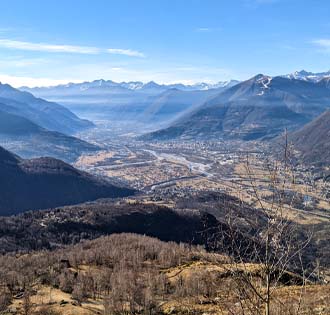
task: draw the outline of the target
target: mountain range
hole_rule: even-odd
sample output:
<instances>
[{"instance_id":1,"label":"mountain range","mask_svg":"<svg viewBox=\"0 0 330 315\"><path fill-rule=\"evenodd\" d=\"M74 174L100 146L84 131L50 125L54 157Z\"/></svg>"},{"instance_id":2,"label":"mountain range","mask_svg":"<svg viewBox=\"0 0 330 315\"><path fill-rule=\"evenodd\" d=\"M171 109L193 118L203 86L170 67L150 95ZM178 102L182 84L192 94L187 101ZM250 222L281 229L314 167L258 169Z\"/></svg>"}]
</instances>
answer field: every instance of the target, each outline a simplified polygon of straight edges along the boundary
<instances>
[{"instance_id":1,"label":"mountain range","mask_svg":"<svg viewBox=\"0 0 330 315\"><path fill-rule=\"evenodd\" d=\"M181 138L217 138L250 140L271 138L276 136L286 128L290 130L296 130L319 115L330 106L330 97L329 80L325 78L317 82L279 77L271 77L260 74L252 78L227 89L181 117L166 128L145 135L143 139L162 140Z\"/></svg>"},{"instance_id":2,"label":"mountain range","mask_svg":"<svg viewBox=\"0 0 330 315\"><path fill-rule=\"evenodd\" d=\"M330 70L325 72L309 72L305 70L300 70L302 71L296 71L290 74L284 75L283 76L283 77L291 79L295 79L308 81L317 82L325 78L330 78Z\"/></svg>"},{"instance_id":3,"label":"mountain range","mask_svg":"<svg viewBox=\"0 0 330 315\"><path fill-rule=\"evenodd\" d=\"M138 81L117 83L110 80L96 80L91 82L75 83L50 87L28 89L23 87L22 90L30 91L49 100L59 101L78 113L87 117L100 117L111 120L136 120L140 122L152 124L157 131L147 134L144 139L164 140L178 138L216 138L252 140L257 139L266 139L275 137L286 128L293 131L298 129L318 116L330 106L330 71L315 73L302 70L287 75L272 77L261 74L243 82L234 81L222 82L213 85L204 83L192 85L174 84L170 85L158 84L154 82L143 83Z\"/></svg>"},{"instance_id":4,"label":"mountain range","mask_svg":"<svg viewBox=\"0 0 330 315\"><path fill-rule=\"evenodd\" d=\"M126 120L134 120L138 119L145 122L150 121L150 113L153 113L152 118L156 118L156 121L162 121L165 119L173 119L176 114L180 114L182 109L184 111L187 107L192 106L199 100L195 96L202 100L206 99L208 95L214 91L221 91L231 86L235 85L238 81L220 82L216 84L212 84L202 83L193 85L173 84L168 85L158 84L152 81L147 83L137 82L127 82L117 83L110 80L96 80L91 82L75 83L50 87L32 88L21 87L21 91L28 91L39 97L62 104L82 117L91 117L95 119ZM158 116L155 110L155 103L164 103L162 107L167 106L167 103L163 101L165 92L165 99L167 93L172 94L170 98L169 110L164 109L168 115L162 115L163 111ZM178 100L174 100L174 94L184 92L185 97L177 96ZM180 103L170 115L174 105L179 102Z\"/></svg>"},{"instance_id":5,"label":"mountain range","mask_svg":"<svg viewBox=\"0 0 330 315\"><path fill-rule=\"evenodd\" d=\"M302 70L290 74L274 77L259 75L249 80L242 82L233 80L212 84L202 83L190 85L178 84L159 84L153 81L146 83L136 81L116 83L110 80L97 80L90 82L77 83L48 87L32 88L22 87L21 90L32 92L37 96L61 103L82 117L90 117L94 119L106 119L114 121L127 121L132 120L153 125L151 130L160 130L151 135L148 139L169 139L179 137L188 138L210 136L215 137L236 138L248 140L260 138L264 139L274 137L285 128L295 130L320 114L327 108L327 93L325 83L329 84L330 72L321 72L315 73ZM305 95L307 89L312 89L312 94ZM319 98L319 92L324 94Z\"/></svg>"},{"instance_id":6,"label":"mountain range","mask_svg":"<svg viewBox=\"0 0 330 315\"><path fill-rule=\"evenodd\" d=\"M111 80L98 79L90 82L88 81L81 83L69 83L67 84L54 86L29 88L24 86L20 88L20 90L33 92L37 94L43 94L48 95L55 92L61 91L78 90L82 91L95 88L105 89L122 88L135 91L139 90L146 91L154 89L158 89L158 92L160 92L171 89L176 89L188 91L215 89L228 86L232 86L240 82L236 80L224 81L220 81L216 83L207 83L203 82L189 85L181 84L183 83L171 84L159 84L153 81L145 83L138 81L122 82L118 83Z\"/></svg>"},{"instance_id":7,"label":"mountain range","mask_svg":"<svg viewBox=\"0 0 330 315\"><path fill-rule=\"evenodd\" d=\"M0 144L6 148L26 158L45 156L50 156L72 162L84 152L96 151L100 148L70 135L76 132L94 126L91 122L81 119L61 105L38 98L27 92L23 92L12 87L6 84L0 84Z\"/></svg>"},{"instance_id":8,"label":"mountain range","mask_svg":"<svg viewBox=\"0 0 330 315\"><path fill-rule=\"evenodd\" d=\"M98 198L115 197L122 197L130 195L134 193L132 189L118 187L110 183L78 170L60 160L49 158L42 158L26 160L0 147L0 216L14 214L27 210L41 209L66 205L74 204L85 201L94 200Z\"/></svg>"}]
</instances>

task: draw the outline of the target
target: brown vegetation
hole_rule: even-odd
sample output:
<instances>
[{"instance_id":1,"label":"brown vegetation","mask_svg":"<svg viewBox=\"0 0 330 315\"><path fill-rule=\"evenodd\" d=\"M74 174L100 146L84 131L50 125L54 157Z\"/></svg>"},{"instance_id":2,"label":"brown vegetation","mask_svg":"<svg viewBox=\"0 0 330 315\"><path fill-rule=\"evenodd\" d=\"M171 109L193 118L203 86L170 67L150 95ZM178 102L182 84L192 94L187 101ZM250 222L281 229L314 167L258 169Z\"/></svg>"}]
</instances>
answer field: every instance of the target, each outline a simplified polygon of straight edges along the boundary
<instances>
[{"instance_id":1,"label":"brown vegetation","mask_svg":"<svg viewBox=\"0 0 330 315\"><path fill-rule=\"evenodd\" d=\"M238 291L237 283L241 283L241 289L246 288L246 283L241 282L243 274L254 284L260 286L260 290L267 290L263 283L263 266L259 264L238 263L234 265L229 257L207 252L203 248L180 244L162 242L153 238L131 234L115 234L109 237L105 237L50 252L38 252L22 255L8 255L0 257L0 279L2 287L1 302L2 309L14 310L18 314L86 314L90 315L99 312L106 314L157 314L161 313L200 314L206 313L219 314L249 314L249 312L242 313L241 304L250 302L250 297L245 295L237 295ZM297 284L301 278L291 273L285 272L285 281L280 281L273 293L272 314L295 314L294 310L299 306L301 310L300 314L327 314L328 308L325 298L329 292L329 286L306 284L303 291ZM311 294L323 291L317 298L312 299Z\"/></svg>"}]
</instances>

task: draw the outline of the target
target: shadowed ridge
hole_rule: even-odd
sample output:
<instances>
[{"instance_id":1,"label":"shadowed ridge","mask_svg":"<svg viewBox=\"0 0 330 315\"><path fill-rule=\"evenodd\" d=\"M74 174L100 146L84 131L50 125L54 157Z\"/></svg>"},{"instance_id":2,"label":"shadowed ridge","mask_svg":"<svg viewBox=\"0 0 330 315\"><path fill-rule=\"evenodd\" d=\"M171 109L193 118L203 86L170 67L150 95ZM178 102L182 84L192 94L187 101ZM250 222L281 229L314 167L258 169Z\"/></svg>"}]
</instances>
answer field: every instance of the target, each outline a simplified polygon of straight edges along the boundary
<instances>
[{"instance_id":1,"label":"shadowed ridge","mask_svg":"<svg viewBox=\"0 0 330 315\"><path fill-rule=\"evenodd\" d=\"M28 160L24 160L0 147L0 215L7 215L16 214L26 210L33 210L75 204L86 201L91 201L100 198L108 198L125 197L134 194L134 190L123 187L119 187L105 180L101 179L79 170L59 160L48 157Z\"/></svg>"}]
</instances>

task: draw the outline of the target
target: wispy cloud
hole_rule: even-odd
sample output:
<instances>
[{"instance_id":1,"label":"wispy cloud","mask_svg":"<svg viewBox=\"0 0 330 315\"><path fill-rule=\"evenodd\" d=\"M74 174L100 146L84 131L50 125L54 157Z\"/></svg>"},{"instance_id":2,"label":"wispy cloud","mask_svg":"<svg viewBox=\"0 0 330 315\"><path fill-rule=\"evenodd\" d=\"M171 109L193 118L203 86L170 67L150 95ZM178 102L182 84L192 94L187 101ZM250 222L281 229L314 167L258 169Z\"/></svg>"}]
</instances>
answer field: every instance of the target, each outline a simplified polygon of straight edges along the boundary
<instances>
[{"instance_id":1,"label":"wispy cloud","mask_svg":"<svg viewBox=\"0 0 330 315\"><path fill-rule=\"evenodd\" d=\"M195 30L198 32L205 32L205 33L209 32L218 31L222 29L219 27L200 27Z\"/></svg>"},{"instance_id":2,"label":"wispy cloud","mask_svg":"<svg viewBox=\"0 0 330 315\"><path fill-rule=\"evenodd\" d=\"M2 47L14 49L32 51L55 52L75 53L86 54L95 54L100 53L100 49L93 47L82 46L64 45L58 45L42 43L35 43L5 39L0 39L0 46Z\"/></svg>"},{"instance_id":3,"label":"wispy cloud","mask_svg":"<svg viewBox=\"0 0 330 315\"><path fill-rule=\"evenodd\" d=\"M145 55L141 52L129 49L120 49L111 48L107 49L107 52L111 54L116 54L129 56L134 57L145 57Z\"/></svg>"},{"instance_id":4,"label":"wispy cloud","mask_svg":"<svg viewBox=\"0 0 330 315\"><path fill-rule=\"evenodd\" d=\"M318 40L313 40L312 43L317 46L321 49L322 49L322 51L330 52L330 39L316 39Z\"/></svg>"},{"instance_id":5,"label":"wispy cloud","mask_svg":"<svg viewBox=\"0 0 330 315\"><path fill-rule=\"evenodd\" d=\"M112 54L123 55L133 57L144 57L144 54L138 51L127 49L110 48L106 49L96 47L84 46L66 45L62 45L43 43L36 43L6 39L0 39L0 47L11 49L30 51L48 52L55 53L66 53L89 54L93 54L108 53Z\"/></svg>"},{"instance_id":6,"label":"wispy cloud","mask_svg":"<svg viewBox=\"0 0 330 315\"><path fill-rule=\"evenodd\" d=\"M211 31L211 28L205 27L204 27L197 28L197 31L200 32L207 32Z\"/></svg>"}]
</instances>

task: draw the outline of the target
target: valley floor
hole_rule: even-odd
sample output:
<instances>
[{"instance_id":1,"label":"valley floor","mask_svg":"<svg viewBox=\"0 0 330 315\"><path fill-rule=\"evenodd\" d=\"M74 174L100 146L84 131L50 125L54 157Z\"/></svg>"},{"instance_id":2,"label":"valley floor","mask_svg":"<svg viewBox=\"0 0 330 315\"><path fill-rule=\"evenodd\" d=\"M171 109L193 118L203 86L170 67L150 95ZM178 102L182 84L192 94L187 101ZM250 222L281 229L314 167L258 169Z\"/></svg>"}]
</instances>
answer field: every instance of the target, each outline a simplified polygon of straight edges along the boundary
<instances>
[{"instance_id":1,"label":"valley floor","mask_svg":"<svg viewBox=\"0 0 330 315\"><path fill-rule=\"evenodd\" d=\"M156 194L169 201L176 195L184 195L192 192L205 191L223 192L239 198L255 207L260 207L256 199L255 192L256 187L266 205L272 192L270 188L271 183L270 164L278 168L278 180L285 180L284 164L281 165L267 144L262 142L222 141L187 141L149 142L137 141L132 137L118 135L112 139L104 138L102 142L104 150L95 154L82 155L76 162L75 166L96 174L101 174L126 183L148 195ZM330 181L314 180L313 169L298 163L291 171L294 178L294 183L286 183L286 189L289 197L286 201L286 207L288 212L293 219L306 224L322 222L327 222L330 218ZM83 136L88 140L93 141L102 138L100 129L96 135L87 134Z\"/></svg>"}]
</instances>

